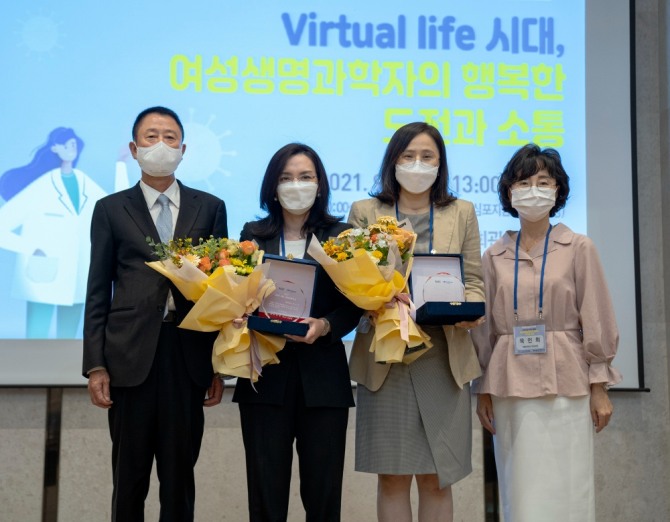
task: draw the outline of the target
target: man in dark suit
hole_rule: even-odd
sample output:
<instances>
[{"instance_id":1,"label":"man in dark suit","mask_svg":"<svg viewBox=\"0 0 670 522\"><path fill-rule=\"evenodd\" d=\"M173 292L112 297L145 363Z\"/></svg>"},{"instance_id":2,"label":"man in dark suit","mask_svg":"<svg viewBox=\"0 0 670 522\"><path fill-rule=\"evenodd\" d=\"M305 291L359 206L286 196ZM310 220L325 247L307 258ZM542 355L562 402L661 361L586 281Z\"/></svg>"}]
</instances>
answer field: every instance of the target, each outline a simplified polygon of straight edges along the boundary
<instances>
[{"instance_id":1,"label":"man in dark suit","mask_svg":"<svg viewBox=\"0 0 670 522\"><path fill-rule=\"evenodd\" d=\"M145 238L166 242L171 236L194 239L227 236L226 208L223 201L209 194L186 187L175 179L174 173L186 148L183 142L183 127L176 113L163 107L152 107L139 114L133 127L133 140L128 147L142 169L141 182L131 188L98 200L94 210L91 227L91 258L85 309L83 374L89 378L88 390L93 404L109 410L114 489L112 503L112 520L121 522L144 521L144 503L149 487L151 469L155 457L160 484L160 521L192 521L194 514L194 466L198 457L204 428L203 407L220 403L223 389L211 366L212 335L176 328L192 306L167 279L147 266L144 262L157 260Z\"/></svg>"}]
</instances>

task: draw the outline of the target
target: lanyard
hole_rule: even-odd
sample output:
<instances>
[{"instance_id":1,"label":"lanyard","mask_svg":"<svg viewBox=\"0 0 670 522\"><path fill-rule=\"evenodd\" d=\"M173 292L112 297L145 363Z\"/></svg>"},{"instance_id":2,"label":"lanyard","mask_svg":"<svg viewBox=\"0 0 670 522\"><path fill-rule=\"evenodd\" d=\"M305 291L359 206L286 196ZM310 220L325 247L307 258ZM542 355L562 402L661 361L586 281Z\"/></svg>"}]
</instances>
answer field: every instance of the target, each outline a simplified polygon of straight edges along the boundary
<instances>
[{"instance_id":1,"label":"lanyard","mask_svg":"<svg viewBox=\"0 0 670 522\"><path fill-rule=\"evenodd\" d=\"M541 269L540 287L539 294L539 309L538 314L540 319L542 319L543 299L543 286L546 261L548 250L548 243L549 237L552 227L551 223L546 234L544 247L543 258ZM521 231L519 231L516 242L515 257L514 284L514 293L513 297L514 301L514 313L515 321L518 321L517 291L518 285L518 272L519 252L519 248L521 235Z\"/></svg>"},{"instance_id":2,"label":"lanyard","mask_svg":"<svg viewBox=\"0 0 670 522\"><path fill-rule=\"evenodd\" d=\"M429 248L428 250L431 255L436 253L433 249L433 230L434 210L432 202L430 206L429 217ZM400 222L398 206L397 201L395 205L396 219Z\"/></svg>"}]
</instances>

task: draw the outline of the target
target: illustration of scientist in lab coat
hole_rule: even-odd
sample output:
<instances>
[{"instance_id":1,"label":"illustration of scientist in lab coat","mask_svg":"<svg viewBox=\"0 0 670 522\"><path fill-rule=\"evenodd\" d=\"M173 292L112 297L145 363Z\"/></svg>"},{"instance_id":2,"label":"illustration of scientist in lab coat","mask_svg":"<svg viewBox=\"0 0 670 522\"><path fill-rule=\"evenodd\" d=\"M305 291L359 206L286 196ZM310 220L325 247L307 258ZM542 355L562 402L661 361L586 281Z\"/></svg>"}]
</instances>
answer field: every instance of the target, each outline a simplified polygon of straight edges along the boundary
<instances>
[{"instance_id":1,"label":"illustration of scientist in lab coat","mask_svg":"<svg viewBox=\"0 0 670 522\"><path fill-rule=\"evenodd\" d=\"M48 338L54 313L56 314L56 338L75 338L79 332L85 297L86 283L90 254L90 225L93 209L97 200L108 194L81 170L75 168L85 143L70 128L58 127L51 132L46 143L38 149L28 165L6 171L0 179L0 195L7 201L0 209L0 248L17 253L12 288L12 297L27 301L26 338ZM117 177L126 175L124 162L117 164ZM9 273L0 273L0 277L10 277Z\"/></svg>"}]
</instances>

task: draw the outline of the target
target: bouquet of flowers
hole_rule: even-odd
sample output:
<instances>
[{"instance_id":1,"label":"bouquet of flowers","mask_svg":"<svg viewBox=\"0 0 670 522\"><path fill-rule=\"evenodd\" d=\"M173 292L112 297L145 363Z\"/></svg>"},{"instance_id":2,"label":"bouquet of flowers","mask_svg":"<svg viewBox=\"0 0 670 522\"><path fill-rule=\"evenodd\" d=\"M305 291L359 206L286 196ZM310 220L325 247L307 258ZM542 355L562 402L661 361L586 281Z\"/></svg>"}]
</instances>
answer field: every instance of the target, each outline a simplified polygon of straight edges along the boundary
<instances>
[{"instance_id":1,"label":"bouquet of flowers","mask_svg":"<svg viewBox=\"0 0 670 522\"><path fill-rule=\"evenodd\" d=\"M237 328L233 325L233 320L251 313L258 308L263 298L275 290L274 283L265 276L265 267L262 263L263 253L254 242L248 241L239 242L231 239L211 237L194 245L191 239L173 239L166 243L156 243L146 238L160 261L148 262L147 265L171 280L183 295L195 303L179 327L204 332L220 331L213 347L212 363L215 371L220 374L248 378L254 383L261 374L263 365L280 362L276 355L284 346L286 340L282 337L252 332L247 327Z\"/></svg>"},{"instance_id":2,"label":"bouquet of flowers","mask_svg":"<svg viewBox=\"0 0 670 522\"><path fill-rule=\"evenodd\" d=\"M322 265L340 291L358 307L372 312L375 317L375 333L370 349L374 353L376 362L412 362L431 347L430 337L421 330L414 320L415 309L406 290L412 262L412 255L417 235L400 227L394 217L382 217L375 223L363 228L352 228L321 244L315 239L311 241L308 250L309 254Z\"/></svg>"}]
</instances>

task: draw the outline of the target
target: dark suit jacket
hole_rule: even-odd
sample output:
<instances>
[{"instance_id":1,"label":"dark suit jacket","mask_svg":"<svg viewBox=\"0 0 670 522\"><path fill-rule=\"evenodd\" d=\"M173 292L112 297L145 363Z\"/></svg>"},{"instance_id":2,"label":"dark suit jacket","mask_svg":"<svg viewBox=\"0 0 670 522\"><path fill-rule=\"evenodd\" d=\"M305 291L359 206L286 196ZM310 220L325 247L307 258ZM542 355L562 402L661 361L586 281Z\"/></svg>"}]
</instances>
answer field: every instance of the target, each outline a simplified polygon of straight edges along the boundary
<instances>
[{"instance_id":1,"label":"dark suit jacket","mask_svg":"<svg viewBox=\"0 0 670 522\"><path fill-rule=\"evenodd\" d=\"M287 380L289 376L289 364L297 362L306 404L309 407L349 407L354 405L345 349L341 339L357 325L362 312L340 293L324 270L319 266L312 313L312 317L318 318L325 317L331 323L331 332L311 344L289 342L284 349L277 354L281 362L276 365L263 366L262 375L255 384L257 392L253 390L248 379L238 378L233 398L233 402L248 403L283 404ZM270 254L280 254L280 239L276 237L266 240L251 236L248 223L244 226L240 240L255 240L261 249ZM326 228L317 230L315 234L320 242L352 227L344 223L337 223Z\"/></svg>"},{"instance_id":2,"label":"dark suit jacket","mask_svg":"<svg viewBox=\"0 0 670 522\"><path fill-rule=\"evenodd\" d=\"M160 241L139 183L131 188L108 196L96 202L91 225L91 256L85 309L84 334L83 374L96 367L105 367L110 375L111 385L125 387L139 385L146 379L154 359L169 288L175 300L177 321L181 321L192 306L166 278L144 264L157 259L145 239L149 236L156 242ZM175 238L192 237L194 241L211 236L227 237L227 218L225 203L213 195L186 187L179 182L180 191L180 206L174 233ZM190 377L201 387L210 387L212 378L211 351L215 335L177 329Z\"/></svg>"}]
</instances>

